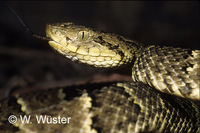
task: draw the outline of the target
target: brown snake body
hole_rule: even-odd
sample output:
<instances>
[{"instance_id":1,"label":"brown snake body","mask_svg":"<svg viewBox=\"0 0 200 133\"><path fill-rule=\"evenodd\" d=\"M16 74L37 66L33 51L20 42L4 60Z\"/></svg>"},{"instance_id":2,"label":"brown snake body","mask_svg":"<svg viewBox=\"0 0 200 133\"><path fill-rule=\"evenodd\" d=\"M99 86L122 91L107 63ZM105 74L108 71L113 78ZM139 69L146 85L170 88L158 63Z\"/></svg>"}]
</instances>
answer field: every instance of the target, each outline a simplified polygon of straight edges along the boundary
<instances>
[{"instance_id":1,"label":"brown snake body","mask_svg":"<svg viewBox=\"0 0 200 133\"><path fill-rule=\"evenodd\" d=\"M77 88L87 91L80 95L74 95L78 93L73 87L36 92L32 94L27 94L17 97L17 99L12 98L1 101L0 107L2 118L0 123L3 131L6 126L10 126L7 119L11 112L7 110L13 110L13 113L17 114L18 118L23 114L39 115L46 114L53 116L71 116L71 121L67 124L38 124L36 119L32 119L33 124L24 124L19 121L13 125L18 128L11 128L19 132L53 132L94 133L99 132L106 133L129 132L129 133L138 132L199 132L200 110L199 106L195 102L200 102L200 89L199 85L200 71L200 50L192 50L180 48L164 47L154 45L143 48L141 44L118 35L103 32L70 23L63 23L61 24L47 25L46 30L47 37L51 39L49 42L50 46L59 53L71 60L76 62L83 63L97 67L115 67L128 64L133 62L132 73L133 83L120 83L105 85L104 87L90 85L86 88L81 86ZM12 101L16 101L11 105L7 104Z\"/></svg>"}]
</instances>

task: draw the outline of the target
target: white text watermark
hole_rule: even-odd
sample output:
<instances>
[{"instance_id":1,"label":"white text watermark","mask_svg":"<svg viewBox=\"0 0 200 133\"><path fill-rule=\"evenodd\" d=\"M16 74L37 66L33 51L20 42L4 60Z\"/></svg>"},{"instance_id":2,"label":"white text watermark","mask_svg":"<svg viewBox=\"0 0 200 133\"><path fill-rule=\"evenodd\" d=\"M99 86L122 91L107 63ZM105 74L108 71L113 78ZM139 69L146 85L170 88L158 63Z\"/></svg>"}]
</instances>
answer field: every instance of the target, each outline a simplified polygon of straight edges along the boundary
<instances>
[{"instance_id":1,"label":"white text watermark","mask_svg":"<svg viewBox=\"0 0 200 133\"><path fill-rule=\"evenodd\" d=\"M35 116L29 115L19 115L18 119L17 116L13 115L10 115L8 118L9 123L14 124L17 122L17 121L22 123L23 124L33 124L31 123L36 122L38 124L69 124L71 119L71 117L65 117L57 116L57 117L49 115L33 115Z\"/></svg>"}]
</instances>

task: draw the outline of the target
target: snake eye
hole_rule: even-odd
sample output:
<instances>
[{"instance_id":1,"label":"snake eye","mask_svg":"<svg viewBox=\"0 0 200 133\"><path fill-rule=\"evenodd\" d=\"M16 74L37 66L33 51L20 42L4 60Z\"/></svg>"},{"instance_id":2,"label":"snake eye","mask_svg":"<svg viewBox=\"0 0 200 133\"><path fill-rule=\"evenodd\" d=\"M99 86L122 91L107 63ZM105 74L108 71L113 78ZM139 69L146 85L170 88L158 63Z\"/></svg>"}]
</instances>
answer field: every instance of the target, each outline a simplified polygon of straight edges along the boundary
<instances>
[{"instance_id":1,"label":"snake eye","mask_svg":"<svg viewBox=\"0 0 200 133\"><path fill-rule=\"evenodd\" d=\"M87 31L79 31L77 37L78 35L78 39L82 41L83 41L87 40L89 36L89 32Z\"/></svg>"}]
</instances>

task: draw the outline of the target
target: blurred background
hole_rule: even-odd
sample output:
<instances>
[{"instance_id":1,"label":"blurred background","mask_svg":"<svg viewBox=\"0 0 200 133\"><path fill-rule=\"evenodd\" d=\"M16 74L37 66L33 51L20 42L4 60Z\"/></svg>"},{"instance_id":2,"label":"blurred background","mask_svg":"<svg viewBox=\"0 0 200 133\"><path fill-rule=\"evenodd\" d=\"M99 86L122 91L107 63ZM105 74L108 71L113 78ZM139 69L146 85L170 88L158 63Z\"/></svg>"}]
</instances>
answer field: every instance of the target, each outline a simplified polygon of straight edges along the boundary
<instances>
[{"instance_id":1,"label":"blurred background","mask_svg":"<svg viewBox=\"0 0 200 133\"><path fill-rule=\"evenodd\" d=\"M136 1L88 1L77 1L73 2L67 1L58 1L42 2L38 1L34 2L24 1L20 2L14 1L9 2L0 2L0 98L6 97L18 90L28 91L33 89L66 86L95 82L116 81L120 80L131 81L130 70L128 70L128 75L119 75L115 73L125 73L123 72L126 68L116 69L112 71L109 69L98 69L84 65L72 62L59 55L52 50L46 41L37 39L28 34L20 22L14 14L8 7L9 3L12 7L30 29L35 33L42 36L45 36L45 23L69 22L69 21L79 25L84 25L90 27L115 33L140 42L146 45L154 44L195 49L199 49L199 8L199 1L160 1L156 2Z\"/></svg>"}]
</instances>

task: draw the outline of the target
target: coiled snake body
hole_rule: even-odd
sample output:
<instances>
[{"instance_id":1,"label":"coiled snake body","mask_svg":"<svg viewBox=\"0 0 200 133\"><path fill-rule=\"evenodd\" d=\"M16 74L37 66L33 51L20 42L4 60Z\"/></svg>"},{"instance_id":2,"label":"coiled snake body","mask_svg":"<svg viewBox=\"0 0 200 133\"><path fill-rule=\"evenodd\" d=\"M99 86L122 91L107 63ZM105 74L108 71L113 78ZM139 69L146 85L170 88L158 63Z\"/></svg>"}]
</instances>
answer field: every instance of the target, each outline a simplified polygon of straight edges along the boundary
<instances>
[{"instance_id":1,"label":"coiled snake body","mask_svg":"<svg viewBox=\"0 0 200 133\"><path fill-rule=\"evenodd\" d=\"M34 119L32 124L25 124L18 122L14 124L22 132L76 132L85 133L90 132L94 133L99 132L111 133L120 132L200 132L199 124L200 118L200 107L195 103L200 101L200 89L199 85L200 79L200 50L192 50L180 48L164 47L153 45L144 48L141 44L118 35L99 31L70 23L61 23L63 24L46 25L46 35L52 40L48 42L52 48L64 56L71 60L97 67L115 67L131 63L133 63L132 72L133 83L118 83L111 85L107 85L104 87L95 87L79 96L73 96L67 97L71 91L76 91L71 88L67 88L56 90L51 90L35 93L30 96L26 95L18 96L16 104L22 105L13 109L13 106L6 105L10 100L1 101L1 109L11 109L17 114L32 114L30 115L49 114L52 116L62 115L71 117L71 122L67 125L62 125L56 124L52 125L44 124L38 124ZM17 111L20 107L23 112ZM10 114L5 112L4 117ZM0 122L5 124L4 119Z\"/></svg>"}]
</instances>

